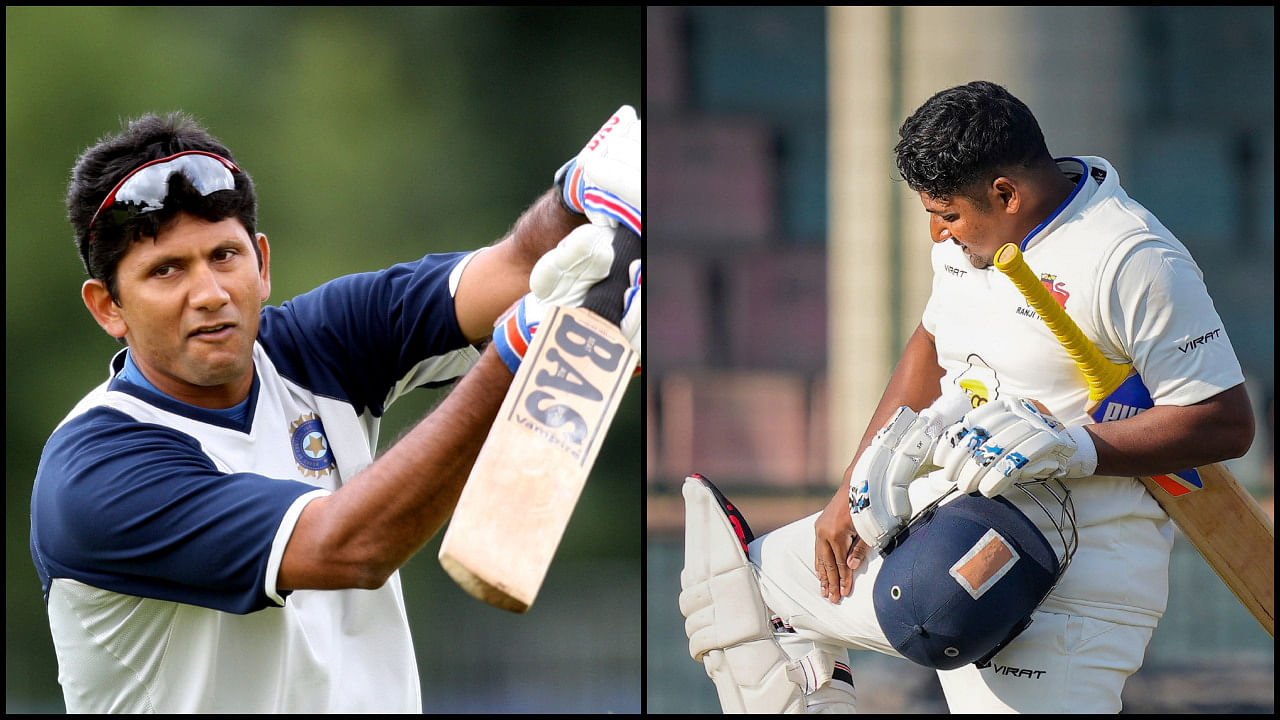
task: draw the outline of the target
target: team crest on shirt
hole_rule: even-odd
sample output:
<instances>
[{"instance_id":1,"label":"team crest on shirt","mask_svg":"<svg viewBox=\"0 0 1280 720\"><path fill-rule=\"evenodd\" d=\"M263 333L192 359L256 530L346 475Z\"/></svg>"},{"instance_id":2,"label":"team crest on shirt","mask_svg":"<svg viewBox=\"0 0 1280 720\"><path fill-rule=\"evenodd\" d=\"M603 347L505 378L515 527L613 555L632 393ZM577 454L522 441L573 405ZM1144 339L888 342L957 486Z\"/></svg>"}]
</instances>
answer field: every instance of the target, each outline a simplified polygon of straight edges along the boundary
<instances>
[{"instance_id":1,"label":"team crest on shirt","mask_svg":"<svg viewBox=\"0 0 1280 720\"><path fill-rule=\"evenodd\" d=\"M292 452L299 469L306 477L322 477L332 472L335 466L335 461L319 417L313 413L302 416L290 425Z\"/></svg>"},{"instance_id":2,"label":"team crest on shirt","mask_svg":"<svg viewBox=\"0 0 1280 720\"><path fill-rule=\"evenodd\" d=\"M1069 297L1069 293L1065 287L1065 283L1058 280L1056 275L1046 273L1042 273L1040 277L1040 281L1048 290L1060 307L1065 308L1065 303Z\"/></svg>"}]
</instances>

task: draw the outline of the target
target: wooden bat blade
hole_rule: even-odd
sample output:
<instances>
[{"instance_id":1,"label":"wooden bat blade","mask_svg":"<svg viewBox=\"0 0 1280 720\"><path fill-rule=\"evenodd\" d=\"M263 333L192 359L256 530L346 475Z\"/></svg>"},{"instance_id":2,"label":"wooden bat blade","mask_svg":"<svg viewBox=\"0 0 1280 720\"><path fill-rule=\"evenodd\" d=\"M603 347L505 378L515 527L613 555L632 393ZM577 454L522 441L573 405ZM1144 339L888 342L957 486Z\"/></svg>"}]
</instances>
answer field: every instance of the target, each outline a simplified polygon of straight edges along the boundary
<instances>
[{"instance_id":1,"label":"wooden bat blade","mask_svg":"<svg viewBox=\"0 0 1280 720\"><path fill-rule=\"evenodd\" d=\"M1203 484L1202 490L1174 497L1151 478L1140 478L1151 494L1229 588L1270 635L1274 636L1274 528L1272 520L1223 465L1217 463L1197 468Z\"/></svg>"},{"instance_id":2,"label":"wooden bat blade","mask_svg":"<svg viewBox=\"0 0 1280 720\"><path fill-rule=\"evenodd\" d=\"M438 553L442 566L461 587L478 600L512 612L526 612L535 599L635 367L636 353L616 326L587 309L555 307L537 330L464 488Z\"/></svg>"},{"instance_id":3,"label":"wooden bat blade","mask_svg":"<svg viewBox=\"0 0 1280 720\"><path fill-rule=\"evenodd\" d=\"M1261 625L1274 637L1274 529L1272 520L1221 462L1161 476L1138 478L1202 556ZM997 269L1007 275L1079 367L1090 388L1089 414L1098 422L1124 419L1153 406L1148 390L1130 365L1112 363L1099 351L1052 296L1027 265L1017 245L1009 244L999 249L994 260Z\"/></svg>"}]
</instances>

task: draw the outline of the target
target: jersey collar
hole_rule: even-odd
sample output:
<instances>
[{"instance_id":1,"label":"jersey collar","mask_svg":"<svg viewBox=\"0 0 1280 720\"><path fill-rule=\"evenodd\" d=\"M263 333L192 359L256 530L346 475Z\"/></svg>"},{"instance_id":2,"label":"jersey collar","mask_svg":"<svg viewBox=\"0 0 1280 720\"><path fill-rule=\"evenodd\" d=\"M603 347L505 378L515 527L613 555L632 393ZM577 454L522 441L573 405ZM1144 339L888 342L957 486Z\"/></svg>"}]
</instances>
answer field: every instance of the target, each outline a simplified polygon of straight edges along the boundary
<instances>
[{"instance_id":1,"label":"jersey collar","mask_svg":"<svg viewBox=\"0 0 1280 720\"><path fill-rule=\"evenodd\" d=\"M131 382L121 375L125 365L128 348L124 348L112 357L109 366L110 378L107 390L124 392L160 409L200 422L246 433L251 432L260 386L260 381L255 362L255 368L250 392L244 403L225 410L212 410L188 404L162 392L148 383L144 385Z\"/></svg>"},{"instance_id":2,"label":"jersey collar","mask_svg":"<svg viewBox=\"0 0 1280 720\"><path fill-rule=\"evenodd\" d=\"M1080 208L1088 203L1100 185L1113 173L1107 163L1099 158L1064 157L1055 159L1062 171L1069 176L1079 175L1071 192L1057 208L1048 217L1029 232L1020 243L1020 249L1024 252L1037 241L1059 227L1076 214ZM1090 160L1100 161L1095 163Z\"/></svg>"}]
</instances>

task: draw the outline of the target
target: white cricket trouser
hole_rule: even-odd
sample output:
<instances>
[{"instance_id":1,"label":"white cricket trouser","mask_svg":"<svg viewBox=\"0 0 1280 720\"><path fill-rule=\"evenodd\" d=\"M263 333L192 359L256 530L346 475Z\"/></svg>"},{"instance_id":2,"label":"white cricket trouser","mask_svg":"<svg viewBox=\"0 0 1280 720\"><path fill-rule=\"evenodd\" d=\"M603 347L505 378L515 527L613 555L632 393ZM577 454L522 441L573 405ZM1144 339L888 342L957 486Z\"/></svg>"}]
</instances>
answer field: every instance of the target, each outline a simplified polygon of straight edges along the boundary
<instances>
[{"instance_id":1,"label":"white cricket trouser","mask_svg":"<svg viewBox=\"0 0 1280 720\"><path fill-rule=\"evenodd\" d=\"M1139 669L1153 629L1061 614L1036 612L1031 625L981 670L971 664L958 669L937 672L951 712L1118 713L1121 709L1121 693L1127 677ZM767 605L802 637L902 657L888 644L875 616L871 593L882 559L876 554L855 572L852 593L835 605L820 595L820 583L813 569L816 513L757 538L750 546L750 560L761 569L761 590Z\"/></svg>"}]
</instances>

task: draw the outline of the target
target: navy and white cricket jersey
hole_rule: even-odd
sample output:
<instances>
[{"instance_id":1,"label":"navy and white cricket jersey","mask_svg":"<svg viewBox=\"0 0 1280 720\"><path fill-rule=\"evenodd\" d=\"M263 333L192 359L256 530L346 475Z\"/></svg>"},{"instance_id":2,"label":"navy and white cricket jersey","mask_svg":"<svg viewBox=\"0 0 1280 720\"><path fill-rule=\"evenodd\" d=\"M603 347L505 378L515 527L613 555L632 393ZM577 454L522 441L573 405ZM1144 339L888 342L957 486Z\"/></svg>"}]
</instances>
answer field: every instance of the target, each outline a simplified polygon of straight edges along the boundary
<instances>
[{"instance_id":1,"label":"navy and white cricket jersey","mask_svg":"<svg viewBox=\"0 0 1280 720\"><path fill-rule=\"evenodd\" d=\"M43 586L67 709L74 712L421 712L419 682L398 572L379 590L277 590L276 580L285 546L305 503L335 491L373 461L381 416L395 399L413 388L455 380L479 358L458 328L452 296L468 254L433 255L381 271L342 277L261 314L251 393L241 414L195 408L121 376L127 350L112 359L109 379L86 396L55 429L41 456L31 502L31 552Z\"/></svg>"}]
</instances>

